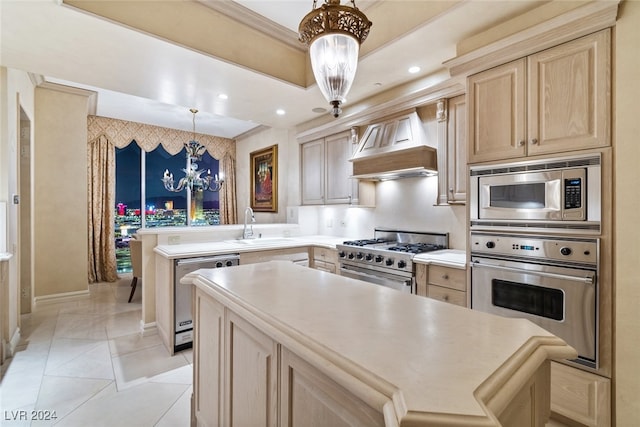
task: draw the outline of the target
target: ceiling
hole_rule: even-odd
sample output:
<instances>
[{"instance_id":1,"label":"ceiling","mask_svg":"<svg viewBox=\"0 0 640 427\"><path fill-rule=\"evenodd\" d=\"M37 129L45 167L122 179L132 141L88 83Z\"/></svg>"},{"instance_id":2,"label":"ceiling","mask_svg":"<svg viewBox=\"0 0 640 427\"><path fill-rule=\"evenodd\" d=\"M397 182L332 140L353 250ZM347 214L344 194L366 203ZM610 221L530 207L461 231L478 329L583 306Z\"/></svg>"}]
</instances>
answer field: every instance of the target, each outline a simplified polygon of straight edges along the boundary
<instances>
[{"instance_id":1,"label":"ceiling","mask_svg":"<svg viewBox=\"0 0 640 427\"><path fill-rule=\"evenodd\" d=\"M97 115L185 130L192 130L192 118L189 108L200 109L196 121L196 132L233 138L259 126L290 128L324 115L330 120L328 113L313 112L317 107L328 111L328 105L315 84L299 84L277 75L270 75L269 69L287 70L288 63L279 64L277 58L266 68L251 66L248 62L216 54L215 49L203 49L142 27L138 29L134 21L120 21L112 16L107 18L79 9L84 2L56 0L0 0L0 65L29 72L47 81L90 90L97 92ZM356 3L373 22L370 36L363 44L356 78L345 107L399 85L415 80L424 85L437 84L448 76L441 63L456 56L456 44L501 22L541 5L541 1L447 0L375 0ZM279 40L279 48L304 55L305 49L297 40L297 26L303 16L311 10L312 0L198 0L187 2L204 16L223 17L236 25L267 28L261 38ZM236 33L210 40L213 45L234 49L239 46ZM150 14L154 13L153 0L133 1L123 3L143 5ZM168 7L184 5L185 1L167 0L155 3ZM418 74L408 74L408 68L414 64L422 68ZM177 26L176 14L176 28L174 32L178 37L186 28ZM276 114L277 109L285 110L284 116ZM227 94L228 100L220 99L219 94Z\"/></svg>"}]
</instances>

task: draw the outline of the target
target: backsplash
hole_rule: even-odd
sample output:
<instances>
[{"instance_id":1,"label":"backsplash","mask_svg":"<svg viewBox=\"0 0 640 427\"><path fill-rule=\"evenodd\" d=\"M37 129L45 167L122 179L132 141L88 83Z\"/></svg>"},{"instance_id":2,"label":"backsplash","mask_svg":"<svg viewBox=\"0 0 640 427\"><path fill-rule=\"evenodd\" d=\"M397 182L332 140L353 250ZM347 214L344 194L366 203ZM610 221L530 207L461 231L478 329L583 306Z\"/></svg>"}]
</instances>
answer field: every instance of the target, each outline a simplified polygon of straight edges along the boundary
<instances>
[{"instance_id":1,"label":"backsplash","mask_svg":"<svg viewBox=\"0 0 640 427\"><path fill-rule=\"evenodd\" d=\"M317 234L355 238L369 238L373 236L375 227L383 227L401 230L416 231L449 232L449 247L462 250L466 249L466 206L434 206L437 196L437 177L422 177L380 182L376 184L376 207L372 208L342 205L312 206L287 206L287 222L300 224L301 234Z\"/></svg>"}]
</instances>

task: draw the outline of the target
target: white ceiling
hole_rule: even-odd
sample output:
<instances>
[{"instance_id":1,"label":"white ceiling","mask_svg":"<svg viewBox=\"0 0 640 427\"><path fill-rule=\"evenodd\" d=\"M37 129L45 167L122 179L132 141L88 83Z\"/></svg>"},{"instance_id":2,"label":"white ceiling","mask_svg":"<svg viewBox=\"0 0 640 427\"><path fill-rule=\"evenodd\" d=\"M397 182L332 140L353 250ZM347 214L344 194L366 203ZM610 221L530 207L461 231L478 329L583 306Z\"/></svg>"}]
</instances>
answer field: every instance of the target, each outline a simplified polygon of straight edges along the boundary
<instances>
[{"instance_id":1,"label":"white ceiling","mask_svg":"<svg viewBox=\"0 0 640 427\"><path fill-rule=\"evenodd\" d=\"M41 75L48 81L98 91L97 115L185 130L193 128L189 108L197 108L196 130L201 133L232 138L257 126L290 127L318 117L312 110L317 107L328 108L316 85L306 89L167 42L69 7L56 0L0 0L0 65ZM447 77L442 71L442 62L455 56L455 46L458 41L540 4L536 1L525 0L513 1L467 0L438 18L362 57L348 101L356 102L397 85L433 74L433 84ZM295 40L298 24L303 16L311 10L312 0L235 0L241 5L272 20L286 29L285 33ZM423 70L417 75L407 74L410 65L419 65ZM375 1L363 2L357 4L366 13L368 7L375 7ZM222 92L230 97L224 101L217 97ZM279 107L287 113L282 116L275 114ZM395 0L401 8L403 0ZM372 33L377 29L374 21Z\"/></svg>"}]
</instances>

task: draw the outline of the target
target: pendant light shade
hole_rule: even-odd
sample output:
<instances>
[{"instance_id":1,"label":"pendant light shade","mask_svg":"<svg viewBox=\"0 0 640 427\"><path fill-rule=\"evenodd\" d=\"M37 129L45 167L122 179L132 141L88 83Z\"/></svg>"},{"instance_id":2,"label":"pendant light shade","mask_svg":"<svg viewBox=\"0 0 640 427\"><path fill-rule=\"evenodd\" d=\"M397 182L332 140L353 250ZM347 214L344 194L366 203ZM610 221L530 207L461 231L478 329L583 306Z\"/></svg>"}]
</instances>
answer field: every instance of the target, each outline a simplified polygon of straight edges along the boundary
<instances>
[{"instance_id":1,"label":"pendant light shade","mask_svg":"<svg viewBox=\"0 0 640 427\"><path fill-rule=\"evenodd\" d=\"M328 34L314 40L310 47L310 58L315 79L323 95L334 108L333 114L336 118L341 112L339 106L346 101L346 96L352 85L356 73L359 49L359 43L351 36L340 34Z\"/></svg>"},{"instance_id":2,"label":"pendant light shade","mask_svg":"<svg viewBox=\"0 0 640 427\"><path fill-rule=\"evenodd\" d=\"M341 112L340 105L346 101L346 96L354 80L358 62L359 46L367 37L372 24L363 13L357 9L353 0L351 6L340 6L340 0L326 0L320 8L316 8L316 0L314 0L312 11L303 18L299 27L299 40L308 45L312 67L315 79L322 93L332 106L332 113L336 118Z\"/></svg>"}]
</instances>

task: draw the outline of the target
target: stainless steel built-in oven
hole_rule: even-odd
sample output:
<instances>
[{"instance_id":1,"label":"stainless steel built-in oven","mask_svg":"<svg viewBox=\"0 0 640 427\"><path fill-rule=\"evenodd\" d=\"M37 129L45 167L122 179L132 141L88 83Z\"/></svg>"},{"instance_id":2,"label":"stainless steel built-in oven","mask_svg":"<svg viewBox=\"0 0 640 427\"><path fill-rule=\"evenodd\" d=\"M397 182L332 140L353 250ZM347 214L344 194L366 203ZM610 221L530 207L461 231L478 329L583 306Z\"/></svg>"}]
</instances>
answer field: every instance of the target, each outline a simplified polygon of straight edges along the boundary
<instances>
[{"instance_id":1,"label":"stainless steel built-in oven","mask_svg":"<svg viewBox=\"0 0 640 427\"><path fill-rule=\"evenodd\" d=\"M587 230L600 230L601 208L601 158L599 154L590 154L581 156L489 165L475 165L470 168L470 217L472 229L476 229L499 226L518 227L532 227Z\"/></svg>"},{"instance_id":2,"label":"stainless steel built-in oven","mask_svg":"<svg viewBox=\"0 0 640 427\"><path fill-rule=\"evenodd\" d=\"M594 369L598 369L598 267L599 239L483 233L471 232L472 309L508 317L526 318L566 341L570 345L575 348L579 355L575 362Z\"/></svg>"}]
</instances>

